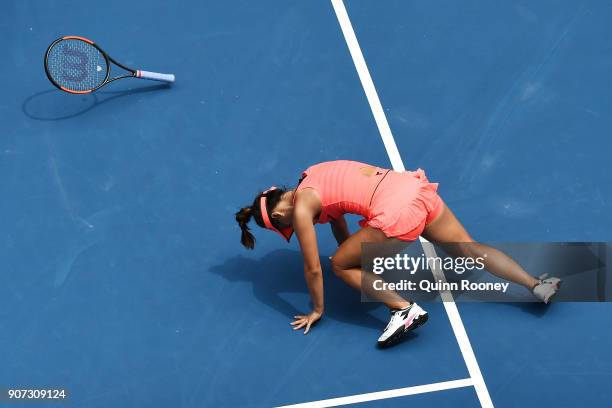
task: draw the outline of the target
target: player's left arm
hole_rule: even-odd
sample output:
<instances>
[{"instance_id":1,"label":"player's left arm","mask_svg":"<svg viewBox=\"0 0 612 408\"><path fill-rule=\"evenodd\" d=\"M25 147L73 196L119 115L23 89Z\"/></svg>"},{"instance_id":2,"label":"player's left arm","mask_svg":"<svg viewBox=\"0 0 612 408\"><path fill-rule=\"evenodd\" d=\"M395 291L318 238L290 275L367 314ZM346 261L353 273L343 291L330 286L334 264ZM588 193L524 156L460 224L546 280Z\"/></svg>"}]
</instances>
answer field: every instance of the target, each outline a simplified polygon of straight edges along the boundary
<instances>
[{"instance_id":1,"label":"player's left arm","mask_svg":"<svg viewBox=\"0 0 612 408\"><path fill-rule=\"evenodd\" d=\"M304 275L310 294L313 305L313 309L310 314L294 316L295 320L292 324L295 330L305 327L305 335L310 330L310 326L320 318L324 310L324 302L323 279L322 270L319 256L316 233L313 223L313 218L316 210L317 204L312 198L307 196L298 202L294 208L293 221L293 227L299 241L304 261Z\"/></svg>"}]
</instances>

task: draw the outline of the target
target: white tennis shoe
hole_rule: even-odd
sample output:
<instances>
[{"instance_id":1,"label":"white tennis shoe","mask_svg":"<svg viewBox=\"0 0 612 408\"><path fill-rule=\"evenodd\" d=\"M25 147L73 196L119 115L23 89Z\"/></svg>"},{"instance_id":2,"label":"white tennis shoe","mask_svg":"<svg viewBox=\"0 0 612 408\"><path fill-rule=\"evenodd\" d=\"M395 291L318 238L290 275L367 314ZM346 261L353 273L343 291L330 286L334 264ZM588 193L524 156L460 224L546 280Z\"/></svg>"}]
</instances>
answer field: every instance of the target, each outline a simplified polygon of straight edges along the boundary
<instances>
[{"instance_id":1,"label":"white tennis shoe","mask_svg":"<svg viewBox=\"0 0 612 408\"><path fill-rule=\"evenodd\" d=\"M560 278L552 277L550 278L540 279L538 284L536 284L532 290L533 293L538 299L546 304L548 304L552 297L556 294L560 287L561 282Z\"/></svg>"},{"instance_id":2,"label":"white tennis shoe","mask_svg":"<svg viewBox=\"0 0 612 408\"><path fill-rule=\"evenodd\" d=\"M428 318L428 313L415 303L413 303L405 309L394 309L390 311L391 315L390 321L379 338L378 341L378 346L385 347L395 344L402 338L404 334L424 324Z\"/></svg>"}]
</instances>

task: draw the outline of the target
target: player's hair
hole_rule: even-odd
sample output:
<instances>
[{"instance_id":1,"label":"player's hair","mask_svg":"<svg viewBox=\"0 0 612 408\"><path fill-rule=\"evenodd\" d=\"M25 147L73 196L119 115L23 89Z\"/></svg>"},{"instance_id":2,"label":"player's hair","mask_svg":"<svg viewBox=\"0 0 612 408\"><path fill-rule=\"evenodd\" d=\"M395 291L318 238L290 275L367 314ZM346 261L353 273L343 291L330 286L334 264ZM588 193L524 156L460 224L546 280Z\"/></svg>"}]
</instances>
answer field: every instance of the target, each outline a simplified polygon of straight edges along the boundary
<instances>
[{"instance_id":1,"label":"player's hair","mask_svg":"<svg viewBox=\"0 0 612 408\"><path fill-rule=\"evenodd\" d=\"M255 198L251 206L241 208L235 215L236 220L241 230L241 241L242 245L249 249L253 249L255 245L255 238L247 225L252 217L254 217L255 221L260 227L265 228L265 225L261 214L260 201L263 193L259 193ZM269 191L265 193L266 201L266 210L270 215L280 200L282 195L288 190L283 187ZM281 227L275 219L271 218L272 225L276 228L280 228Z\"/></svg>"}]
</instances>

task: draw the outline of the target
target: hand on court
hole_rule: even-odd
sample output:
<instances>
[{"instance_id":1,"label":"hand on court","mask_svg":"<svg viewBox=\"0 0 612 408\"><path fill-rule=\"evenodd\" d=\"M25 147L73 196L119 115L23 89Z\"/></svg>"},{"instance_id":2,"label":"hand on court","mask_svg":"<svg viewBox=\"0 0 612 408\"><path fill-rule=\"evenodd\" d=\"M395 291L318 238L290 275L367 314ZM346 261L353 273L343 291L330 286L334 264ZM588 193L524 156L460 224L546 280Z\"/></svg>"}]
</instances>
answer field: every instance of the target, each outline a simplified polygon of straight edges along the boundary
<instances>
[{"instance_id":1,"label":"hand on court","mask_svg":"<svg viewBox=\"0 0 612 408\"><path fill-rule=\"evenodd\" d=\"M322 313L317 312L313 310L310 314L306 315L298 315L294 316L295 321L290 325L294 326L292 330L298 330L305 327L304 334L307 334L309 331L311 326L321 318Z\"/></svg>"}]
</instances>

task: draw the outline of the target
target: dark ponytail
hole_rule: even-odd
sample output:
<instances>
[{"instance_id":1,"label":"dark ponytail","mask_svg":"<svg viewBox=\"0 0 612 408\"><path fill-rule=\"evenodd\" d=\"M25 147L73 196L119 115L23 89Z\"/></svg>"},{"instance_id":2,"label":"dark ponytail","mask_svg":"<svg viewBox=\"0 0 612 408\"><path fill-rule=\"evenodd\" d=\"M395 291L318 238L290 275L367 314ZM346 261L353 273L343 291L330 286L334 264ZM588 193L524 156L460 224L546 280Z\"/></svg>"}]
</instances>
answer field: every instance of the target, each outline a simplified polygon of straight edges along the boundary
<instances>
[{"instance_id":1,"label":"dark ponytail","mask_svg":"<svg viewBox=\"0 0 612 408\"><path fill-rule=\"evenodd\" d=\"M254 249L255 243L255 238L247 225L251 219L253 217L258 225L263 228L266 228L261 214L260 199L264 193L260 193L255 198L251 206L241 208L235 215L236 220L241 230L241 241L242 245L249 249ZM284 188L276 188L265 193L266 199L266 210L270 215L280 200L282 195L288 190ZM271 221L276 228L280 227L273 218Z\"/></svg>"},{"instance_id":2,"label":"dark ponytail","mask_svg":"<svg viewBox=\"0 0 612 408\"><path fill-rule=\"evenodd\" d=\"M253 249L255 244L255 238L251 232L247 224L250 220L253 214L253 207L244 207L239 210L236 214L236 220L240 227L242 232L241 237L241 242L245 247L249 249Z\"/></svg>"}]
</instances>

